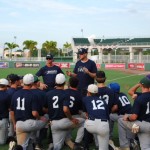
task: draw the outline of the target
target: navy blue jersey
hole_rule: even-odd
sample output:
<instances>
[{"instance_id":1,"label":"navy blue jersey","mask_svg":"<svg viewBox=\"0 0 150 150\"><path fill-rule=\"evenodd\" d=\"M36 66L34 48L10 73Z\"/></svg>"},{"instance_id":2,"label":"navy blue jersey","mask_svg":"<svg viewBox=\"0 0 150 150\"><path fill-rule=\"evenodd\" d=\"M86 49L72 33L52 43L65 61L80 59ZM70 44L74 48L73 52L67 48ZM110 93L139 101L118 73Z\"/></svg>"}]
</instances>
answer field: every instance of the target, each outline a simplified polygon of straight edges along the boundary
<instances>
[{"instance_id":1,"label":"navy blue jersey","mask_svg":"<svg viewBox=\"0 0 150 150\"><path fill-rule=\"evenodd\" d=\"M5 91L0 91L0 119L7 118L9 117L9 107L10 109L11 98L9 94Z\"/></svg>"},{"instance_id":2,"label":"navy blue jersey","mask_svg":"<svg viewBox=\"0 0 150 150\"><path fill-rule=\"evenodd\" d=\"M47 93L39 89L31 89L31 90L33 93L34 94L37 96L38 110L39 115L42 116L44 115L43 109L46 99L45 100L46 94Z\"/></svg>"},{"instance_id":3,"label":"navy blue jersey","mask_svg":"<svg viewBox=\"0 0 150 150\"><path fill-rule=\"evenodd\" d=\"M66 99L66 95L64 90L60 89L55 89L53 90L52 90L46 93L46 104L43 106L46 108L48 108L49 119L52 120L58 120L66 117L63 111L64 101Z\"/></svg>"},{"instance_id":4,"label":"navy blue jersey","mask_svg":"<svg viewBox=\"0 0 150 150\"><path fill-rule=\"evenodd\" d=\"M83 67L86 67L91 73L95 73L97 72L97 68L95 62L89 59L87 62L82 62L80 59L76 64L73 72L76 74L77 74L77 78L79 79L78 89L87 89L88 85L93 84L94 82L94 78L90 77L89 75L84 72Z\"/></svg>"},{"instance_id":5,"label":"navy blue jersey","mask_svg":"<svg viewBox=\"0 0 150 150\"><path fill-rule=\"evenodd\" d=\"M115 96L117 100L118 110L118 115L130 114L131 112L132 107L130 102L126 94L119 92L121 93L115 93Z\"/></svg>"},{"instance_id":6,"label":"navy blue jersey","mask_svg":"<svg viewBox=\"0 0 150 150\"><path fill-rule=\"evenodd\" d=\"M47 86L48 84L48 87L53 89L55 85L55 78L57 74L62 73L64 73L62 71L58 66L54 65L50 67L46 66L42 67L36 74L38 76L42 76L43 80L43 81Z\"/></svg>"},{"instance_id":7,"label":"navy blue jersey","mask_svg":"<svg viewBox=\"0 0 150 150\"><path fill-rule=\"evenodd\" d=\"M111 114L111 107L112 109L113 105L117 105L117 101L115 97L115 94L110 88L106 87L99 87L98 90L98 94L99 98L105 101L106 103L107 104L108 104L109 111Z\"/></svg>"},{"instance_id":8,"label":"navy blue jersey","mask_svg":"<svg viewBox=\"0 0 150 150\"><path fill-rule=\"evenodd\" d=\"M11 102L11 110L14 111L15 115L15 117L16 121L20 121L18 120L24 121L28 119L34 119L34 116L32 115L32 111L38 111L37 98L30 90L22 89L20 90L19 90L13 94Z\"/></svg>"},{"instance_id":9,"label":"navy blue jersey","mask_svg":"<svg viewBox=\"0 0 150 150\"><path fill-rule=\"evenodd\" d=\"M7 93L11 96L19 89L10 87L7 91Z\"/></svg>"},{"instance_id":10,"label":"navy blue jersey","mask_svg":"<svg viewBox=\"0 0 150 150\"><path fill-rule=\"evenodd\" d=\"M137 120L141 121L145 121L150 122L150 92L145 92L147 93L143 93L139 96L137 98L134 102L132 110L132 114L137 114L138 116Z\"/></svg>"},{"instance_id":11,"label":"navy blue jersey","mask_svg":"<svg viewBox=\"0 0 150 150\"><path fill-rule=\"evenodd\" d=\"M71 114L74 115L79 114L79 110L82 110L82 96L80 92L76 90L71 89L67 89L66 91L65 89L66 95L66 100L64 102L64 106L65 106L69 107Z\"/></svg>"},{"instance_id":12,"label":"navy blue jersey","mask_svg":"<svg viewBox=\"0 0 150 150\"><path fill-rule=\"evenodd\" d=\"M108 121L109 117L109 114L108 107L105 101L101 100L99 97L95 96L86 96L88 97L84 97L83 100L83 106L84 104L89 117L95 118L98 119L107 119Z\"/></svg>"},{"instance_id":13,"label":"navy blue jersey","mask_svg":"<svg viewBox=\"0 0 150 150\"><path fill-rule=\"evenodd\" d=\"M137 92L133 93L138 95L136 96L139 96L143 93L141 92Z\"/></svg>"}]
</instances>

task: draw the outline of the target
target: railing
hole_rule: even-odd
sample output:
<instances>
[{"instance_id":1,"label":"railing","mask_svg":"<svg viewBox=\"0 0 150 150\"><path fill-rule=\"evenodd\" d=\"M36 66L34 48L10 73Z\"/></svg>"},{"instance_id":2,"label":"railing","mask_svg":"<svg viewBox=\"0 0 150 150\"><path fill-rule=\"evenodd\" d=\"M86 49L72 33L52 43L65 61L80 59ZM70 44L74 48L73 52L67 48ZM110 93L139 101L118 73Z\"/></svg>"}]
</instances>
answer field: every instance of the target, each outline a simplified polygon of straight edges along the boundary
<instances>
[{"instance_id":1,"label":"railing","mask_svg":"<svg viewBox=\"0 0 150 150\"><path fill-rule=\"evenodd\" d=\"M138 63L150 63L150 55L143 55L141 59L141 62L139 56L140 55L134 55L133 59L131 60L129 55L111 55L109 59L108 56L109 55L103 55L102 58L102 60L98 59L94 61L98 63L99 63L103 62L101 63L127 63L131 62ZM8 59L10 58L4 59L2 57L1 61L22 61L20 62L27 61L46 61L45 57L31 57L27 58L21 57L17 57L19 58L14 58ZM62 56L60 57L56 57L54 58L56 62L73 62L73 58L72 56L68 56L62 57ZM74 60L77 61L77 60L78 59Z\"/></svg>"}]
</instances>

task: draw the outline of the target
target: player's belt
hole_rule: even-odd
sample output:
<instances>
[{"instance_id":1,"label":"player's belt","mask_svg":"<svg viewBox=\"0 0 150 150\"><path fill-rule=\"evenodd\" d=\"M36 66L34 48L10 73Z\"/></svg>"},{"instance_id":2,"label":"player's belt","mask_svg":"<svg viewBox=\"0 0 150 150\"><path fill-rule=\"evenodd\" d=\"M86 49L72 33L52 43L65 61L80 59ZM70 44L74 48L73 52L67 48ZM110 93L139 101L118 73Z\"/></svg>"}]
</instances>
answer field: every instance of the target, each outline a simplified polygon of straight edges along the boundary
<instances>
[{"instance_id":1,"label":"player's belt","mask_svg":"<svg viewBox=\"0 0 150 150\"><path fill-rule=\"evenodd\" d=\"M109 120L105 119L99 119L92 117L87 118L90 120L94 120L92 121L97 120L98 120L102 122L107 122Z\"/></svg>"}]
</instances>

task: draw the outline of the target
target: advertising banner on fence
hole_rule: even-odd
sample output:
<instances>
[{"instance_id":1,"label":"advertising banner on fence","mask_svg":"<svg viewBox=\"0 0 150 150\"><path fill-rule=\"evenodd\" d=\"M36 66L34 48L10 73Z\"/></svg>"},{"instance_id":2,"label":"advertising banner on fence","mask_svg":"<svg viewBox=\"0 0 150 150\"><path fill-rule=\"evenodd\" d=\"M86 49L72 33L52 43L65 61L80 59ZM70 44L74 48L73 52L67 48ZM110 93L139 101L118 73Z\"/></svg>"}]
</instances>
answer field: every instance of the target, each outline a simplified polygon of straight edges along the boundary
<instances>
[{"instance_id":1,"label":"advertising banner on fence","mask_svg":"<svg viewBox=\"0 0 150 150\"><path fill-rule=\"evenodd\" d=\"M0 62L0 68L8 68L9 66L8 62Z\"/></svg>"},{"instance_id":2,"label":"advertising banner on fence","mask_svg":"<svg viewBox=\"0 0 150 150\"><path fill-rule=\"evenodd\" d=\"M70 63L67 63L63 62L59 63L55 62L54 64L60 67L61 68L70 68Z\"/></svg>"},{"instance_id":3,"label":"advertising banner on fence","mask_svg":"<svg viewBox=\"0 0 150 150\"><path fill-rule=\"evenodd\" d=\"M96 66L99 70L101 68L101 64L96 64Z\"/></svg>"},{"instance_id":4,"label":"advertising banner on fence","mask_svg":"<svg viewBox=\"0 0 150 150\"><path fill-rule=\"evenodd\" d=\"M111 63L113 64L105 64L105 69L117 69L117 68L121 69L125 69L125 64L121 63L123 64L115 63L117 64Z\"/></svg>"},{"instance_id":5,"label":"advertising banner on fence","mask_svg":"<svg viewBox=\"0 0 150 150\"><path fill-rule=\"evenodd\" d=\"M40 67L40 63L28 63L16 62L15 65L16 68L39 68Z\"/></svg>"},{"instance_id":6,"label":"advertising banner on fence","mask_svg":"<svg viewBox=\"0 0 150 150\"><path fill-rule=\"evenodd\" d=\"M145 70L145 64L143 63L129 63L128 66L129 69L142 70L142 71Z\"/></svg>"}]
</instances>

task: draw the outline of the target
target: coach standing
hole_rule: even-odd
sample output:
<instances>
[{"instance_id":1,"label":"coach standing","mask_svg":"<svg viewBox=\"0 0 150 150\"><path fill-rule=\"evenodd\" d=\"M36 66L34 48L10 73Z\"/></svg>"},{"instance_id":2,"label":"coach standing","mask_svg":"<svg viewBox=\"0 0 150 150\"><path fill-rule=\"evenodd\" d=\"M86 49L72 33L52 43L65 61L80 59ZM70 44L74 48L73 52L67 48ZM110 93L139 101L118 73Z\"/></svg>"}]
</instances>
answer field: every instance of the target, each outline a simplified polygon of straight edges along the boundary
<instances>
[{"instance_id":1,"label":"coach standing","mask_svg":"<svg viewBox=\"0 0 150 150\"><path fill-rule=\"evenodd\" d=\"M57 66L53 64L54 59L52 54L47 54L46 59L46 65L39 70L36 74L36 76L39 76L37 77L42 76L43 78L44 85L43 83L42 86L44 90L45 88L47 92L48 91L54 89L55 85L55 78L57 74L62 73L64 72Z\"/></svg>"},{"instance_id":2,"label":"coach standing","mask_svg":"<svg viewBox=\"0 0 150 150\"><path fill-rule=\"evenodd\" d=\"M80 60L77 62L73 71L73 73L72 73L68 71L67 70L67 75L69 76L73 76L78 78L79 80L78 90L81 91L84 96L85 96L87 92L86 91L88 90L86 90L88 86L89 85L94 83L94 79L96 76L97 68L95 62L89 59L88 59L87 55L88 53L88 49L84 48L80 48L78 51L79 56Z\"/></svg>"}]
</instances>

